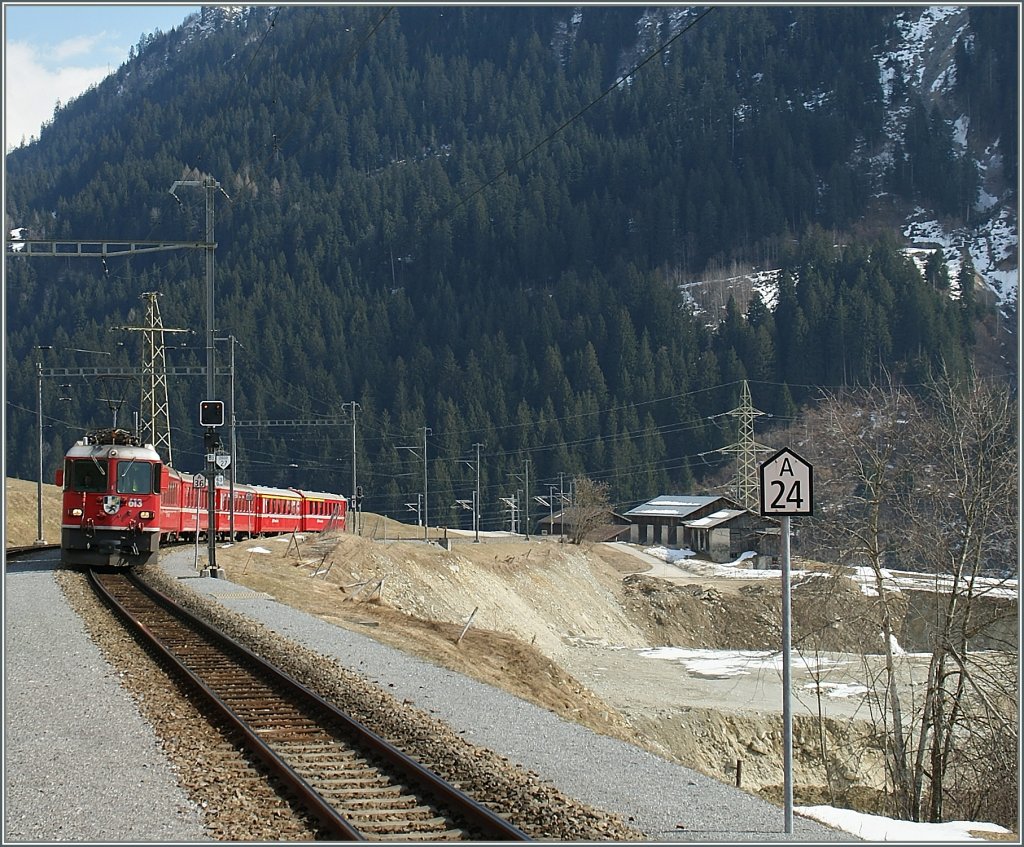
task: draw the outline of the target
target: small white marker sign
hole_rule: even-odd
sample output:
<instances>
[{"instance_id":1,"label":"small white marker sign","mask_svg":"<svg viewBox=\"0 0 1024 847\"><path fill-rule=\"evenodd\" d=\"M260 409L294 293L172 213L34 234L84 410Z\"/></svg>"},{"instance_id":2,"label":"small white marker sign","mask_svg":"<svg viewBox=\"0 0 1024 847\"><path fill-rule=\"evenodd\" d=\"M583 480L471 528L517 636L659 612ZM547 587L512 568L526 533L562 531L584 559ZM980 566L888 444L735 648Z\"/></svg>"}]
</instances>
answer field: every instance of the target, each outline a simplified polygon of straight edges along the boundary
<instances>
[{"instance_id":1,"label":"small white marker sign","mask_svg":"<svg viewBox=\"0 0 1024 847\"><path fill-rule=\"evenodd\" d=\"M788 448L783 448L759 466L760 494L760 515L765 516L775 515L788 516L809 516L813 514L813 468L808 462Z\"/></svg>"}]
</instances>

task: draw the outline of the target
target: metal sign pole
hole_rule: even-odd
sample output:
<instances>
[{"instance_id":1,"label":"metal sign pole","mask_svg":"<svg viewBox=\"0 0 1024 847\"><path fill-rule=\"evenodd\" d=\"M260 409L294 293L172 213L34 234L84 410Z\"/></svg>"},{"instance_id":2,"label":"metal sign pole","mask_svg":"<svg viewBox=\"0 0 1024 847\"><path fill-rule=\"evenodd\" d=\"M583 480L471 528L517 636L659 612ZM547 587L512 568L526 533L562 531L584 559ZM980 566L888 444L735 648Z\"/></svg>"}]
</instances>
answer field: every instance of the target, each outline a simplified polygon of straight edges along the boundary
<instances>
[{"instance_id":1,"label":"metal sign pole","mask_svg":"<svg viewBox=\"0 0 1024 847\"><path fill-rule=\"evenodd\" d=\"M784 806L785 833L793 833L792 695L791 660L791 515L813 516L813 469L810 463L785 447L759 466L760 498L760 512L762 516L776 516L780 517L782 565L782 675L783 697L782 709L783 727Z\"/></svg>"},{"instance_id":2,"label":"metal sign pole","mask_svg":"<svg viewBox=\"0 0 1024 847\"><path fill-rule=\"evenodd\" d=\"M783 753L784 775L784 812L785 832L790 835L793 831L793 790L791 680L791 608L790 581L791 564L790 551L790 516L782 516L781 521L782 545L782 674L783 696Z\"/></svg>"},{"instance_id":3,"label":"metal sign pole","mask_svg":"<svg viewBox=\"0 0 1024 847\"><path fill-rule=\"evenodd\" d=\"M39 545L45 544L43 532L42 501L43 455L43 426L42 403L42 364L37 362L37 411L38 455L37 504L37 538L34 544Z\"/></svg>"},{"instance_id":4,"label":"metal sign pole","mask_svg":"<svg viewBox=\"0 0 1024 847\"><path fill-rule=\"evenodd\" d=\"M199 561L199 525L201 497L200 497L199 492L196 492L196 520L195 543L195 557L194 566L196 571L200 572Z\"/></svg>"}]
</instances>

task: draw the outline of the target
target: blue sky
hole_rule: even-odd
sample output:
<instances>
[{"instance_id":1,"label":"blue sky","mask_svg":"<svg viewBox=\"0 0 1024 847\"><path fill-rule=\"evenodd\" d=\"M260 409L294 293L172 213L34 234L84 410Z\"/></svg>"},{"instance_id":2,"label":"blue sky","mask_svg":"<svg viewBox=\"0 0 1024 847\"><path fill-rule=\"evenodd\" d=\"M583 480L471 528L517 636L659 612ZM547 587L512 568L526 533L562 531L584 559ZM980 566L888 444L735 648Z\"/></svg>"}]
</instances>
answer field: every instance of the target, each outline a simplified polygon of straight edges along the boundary
<instances>
[{"instance_id":1,"label":"blue sky","mask_svg":"<svg viewBox=\"0 0 1024 847\"><path fill-rule=\"evenodd\" d=\"M38 134L43 122L52 118L55 102L66 103L116 70L127 59L130 48L138 42L141 36L159 29L166 32L181 24L187 16L200 10L198 5L168 4L133 5L68 3L5 3L3 7L4 33L4 130L5 152Z\"/></svg>"}]
</instances>

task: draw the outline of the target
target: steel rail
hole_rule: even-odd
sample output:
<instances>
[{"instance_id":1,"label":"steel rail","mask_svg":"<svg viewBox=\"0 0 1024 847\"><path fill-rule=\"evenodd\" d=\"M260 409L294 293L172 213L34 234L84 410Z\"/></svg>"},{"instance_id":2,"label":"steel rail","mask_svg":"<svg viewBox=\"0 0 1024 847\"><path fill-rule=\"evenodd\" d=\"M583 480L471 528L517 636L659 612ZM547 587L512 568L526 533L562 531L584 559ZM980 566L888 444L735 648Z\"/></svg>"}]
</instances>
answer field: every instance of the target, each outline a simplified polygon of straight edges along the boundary
<instances>
[{"instance_id":1,"label":"steel rail","mask_svg":"<svg viewBox=\"0 0 1024 847\"><path fill-rule=\"evenodd\" d=\"M89 570L89 578L96 591L165 659L176 672L184 676L201 691L209 703L231 728L243 736L247 747L296 793L300 800L326 829L331 837L337 840L367 840L343 818L300 776L267 745L220 697L217 693L179 659L148 626L122 604L111 592L94 570ZM136 588L139 584L137 578L131 578Z\"/></svg>"},{"instance_id":2,"label":"steel rail","mask_svg":"<svg viewBox=\"0 0 1024 847\"><path fill-rule=\"evenodd\" d=\"M34 551L44 552L45 551L59 549L59 544L32 544L34 545L12 546L5 548L5 557L12 558L24 556Z\"/></svg>"},{"instance_id":3,"label":"steel rail","mask_svg":"<svg viewBox=\"0 0 1024 847\"><path fill-rule=\"evenodd\" d=\"M135 574L119 574L157 605L226 651L235 653L258 670L260 675L296 695L308 708L326 713L360 744L407 776L482 832L490 840L531 841L524 832L465 794L323 698L246 647L190 613L161 592L145 584ZM137 631L202 691L221 715L240 732L260 758L296 792L337 840L366 840L366 836L336 812L315 789L256 734L251 727L196 674L182 663L170 648L166 647L144 622L140 621L108 592L95 572L89 571L92 582Z\"/></svg>"},{"instance_id":4,"label":"steel rail","mask_svg":"<svg viewBox=\"0 0 1024 847\"><path fill-rule=\"evenodd\" d=\"M10 546L5 548L3 556L5 564L20 564L22 559L27 559L31 560L34 553L56 552L60 552L60 545L55 543L37 544L18 546Z\"/></svg>"}]
</instances>

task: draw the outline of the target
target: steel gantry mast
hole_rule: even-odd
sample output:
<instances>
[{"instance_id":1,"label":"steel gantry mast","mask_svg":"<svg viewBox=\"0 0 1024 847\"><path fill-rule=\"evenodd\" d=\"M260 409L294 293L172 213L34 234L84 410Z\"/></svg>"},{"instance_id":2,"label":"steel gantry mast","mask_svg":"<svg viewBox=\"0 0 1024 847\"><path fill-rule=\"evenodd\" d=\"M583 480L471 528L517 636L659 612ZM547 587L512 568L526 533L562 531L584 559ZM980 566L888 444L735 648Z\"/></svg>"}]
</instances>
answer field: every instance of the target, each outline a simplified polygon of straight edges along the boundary
<instances>
[{"instance_id":1,"label":"steel gantry mast","mask_svg":"<svg viewBox=\"0 0 1024 847\"><path fill-rule=\"evenodd\" d=\"M140 394L141 434L144 443L152 443L158 452L164 447L167 464L173 466L164 333L192 333L190 329L163 328L157 299L160 292L145 292L140 296L147 301L145 326L126 326L112 327L110 331L137 331L143 333L143 354L142 369L143 375Z\"/></svg>"}]
</instances>

